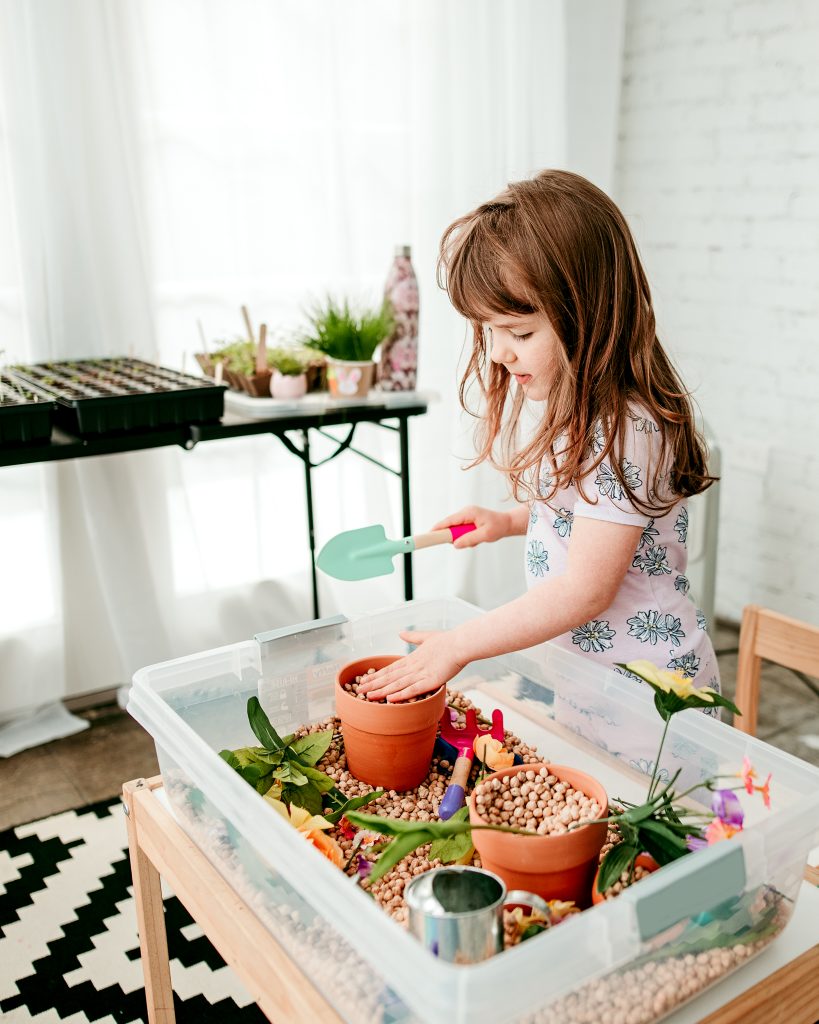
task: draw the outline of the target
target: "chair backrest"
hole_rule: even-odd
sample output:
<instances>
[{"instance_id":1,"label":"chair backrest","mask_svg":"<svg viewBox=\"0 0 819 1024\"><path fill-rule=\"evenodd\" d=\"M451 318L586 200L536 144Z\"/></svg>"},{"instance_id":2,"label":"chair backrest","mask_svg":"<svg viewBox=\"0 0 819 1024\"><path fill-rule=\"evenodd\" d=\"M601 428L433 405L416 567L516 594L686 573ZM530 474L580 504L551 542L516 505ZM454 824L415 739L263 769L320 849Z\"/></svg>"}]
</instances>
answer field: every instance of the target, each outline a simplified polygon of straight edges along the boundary
<instances>
[{"instance_id":1,"label":"chair backrest","mask_svg":"<svg viewBox=\"0 0 819 1024\"><path fill-rule=\"evenodd\" d=\"M744 608L740 635L735 702L743 714L732 722L736 728L751 735L756 734L760 687L761 660L764 659L815 677L819 675L819 628L750 604Z\"/></svg>"}]
</instances>

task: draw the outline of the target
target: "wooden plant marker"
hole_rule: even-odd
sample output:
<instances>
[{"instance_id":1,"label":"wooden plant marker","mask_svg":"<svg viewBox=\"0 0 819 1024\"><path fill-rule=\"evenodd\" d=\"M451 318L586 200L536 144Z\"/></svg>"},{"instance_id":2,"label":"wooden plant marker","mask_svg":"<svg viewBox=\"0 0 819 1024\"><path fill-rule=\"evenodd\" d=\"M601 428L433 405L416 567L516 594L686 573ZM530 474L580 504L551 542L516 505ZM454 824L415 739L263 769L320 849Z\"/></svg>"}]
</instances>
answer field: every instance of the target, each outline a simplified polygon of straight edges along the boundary
<instances>
[{"instance_id":1,"label":"wooden plant marker","mask_svg":"<svg viewBox=\"0 0 819 1024\"><path fill-rule=\"evenodd\" d=\"M259 340L256 352L256 374L266 373L268 369L267 362L267 349L266 345L267 331L267 327L265 323L261 323L259 333Z\"/></svg>"}]
</instances>

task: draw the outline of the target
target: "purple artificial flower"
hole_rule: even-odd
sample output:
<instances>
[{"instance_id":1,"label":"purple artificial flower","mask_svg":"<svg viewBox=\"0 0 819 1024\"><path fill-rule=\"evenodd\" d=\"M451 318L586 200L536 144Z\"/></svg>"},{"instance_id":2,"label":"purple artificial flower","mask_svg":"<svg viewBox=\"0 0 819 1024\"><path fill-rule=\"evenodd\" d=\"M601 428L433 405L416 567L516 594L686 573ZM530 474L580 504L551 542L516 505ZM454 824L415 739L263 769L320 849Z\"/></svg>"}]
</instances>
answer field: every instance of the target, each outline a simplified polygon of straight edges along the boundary
<instances>
[{"instance_id":1,"label":"purple artificial flower","mask_svg":"<svg viewBox=\"0 0 819 1024\"><path fill-rule=\"evenodd\" d=\"M368 878L372 871L373 867L373 863L360 854L357 859L357 874L362 880Z\"/></svg>"},{"instance_id":2,"label":"purple artificial flower","mask_svg":"<svg viewBox=\"0 0 819 1024\"><path fill-rule=\"evenodd\" d=\"M693 835L688 835L686 838L686 845L689 851L695 851L706 848L709 842L705 839L697 837Z\"/></svg>"},{"instance_id":3,"label":"purple artificial flower","mask_svg":"<svg viewBox=\"0 0 819 1024\"><path fill-rule=\"evenodd\" d=\"M744 813L741 807L740 802L735 793L729 789L714 790L712 801L712 810L715 816L734 828L741 829L744 821Z\"/></svg>"}]
</instances>

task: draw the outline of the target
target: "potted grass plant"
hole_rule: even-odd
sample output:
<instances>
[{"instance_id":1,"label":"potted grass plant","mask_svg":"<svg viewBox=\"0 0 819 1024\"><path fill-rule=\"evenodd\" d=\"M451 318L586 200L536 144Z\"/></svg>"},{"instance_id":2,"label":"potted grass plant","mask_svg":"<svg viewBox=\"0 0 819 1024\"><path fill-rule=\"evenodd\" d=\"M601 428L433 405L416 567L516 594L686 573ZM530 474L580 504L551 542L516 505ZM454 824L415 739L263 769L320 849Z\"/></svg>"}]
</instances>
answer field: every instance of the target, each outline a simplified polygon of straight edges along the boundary
<instances>
[{"instance_id":1,"label":"potted grass plant","mask_svg":"<svg viewBox=\"0 0 819 1024\"><path fill-rule=\"evenodd\" d=\"M386 303L377 309L354 309L347 299L340 301L328 296L324 301L314 304L308 313L309 328L303 342L306 346L324 354L327 360L327 378L329 391L334 397L347 398L365 397L372 385L375 372L374 354L377 348L393 329L394 319L390 308Z\"/></svg>"}]
</instances>

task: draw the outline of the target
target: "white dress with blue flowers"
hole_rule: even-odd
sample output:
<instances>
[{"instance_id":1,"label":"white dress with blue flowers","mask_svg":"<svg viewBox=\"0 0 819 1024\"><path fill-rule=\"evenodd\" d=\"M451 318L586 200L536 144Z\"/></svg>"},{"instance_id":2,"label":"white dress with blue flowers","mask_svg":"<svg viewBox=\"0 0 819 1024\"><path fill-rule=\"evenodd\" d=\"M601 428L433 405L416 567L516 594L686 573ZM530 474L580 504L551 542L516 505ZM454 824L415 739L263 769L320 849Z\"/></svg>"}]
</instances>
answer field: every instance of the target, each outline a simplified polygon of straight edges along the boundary
<instances>
[{"instance_id":1,"label":"white dress with blue flowers","mask_svg":"<svg viewBox=\"0 0 819 1024\"><path fill-rule=\"evenodd\" d=\"M697 686L708 685L719 690L719 672L704 615L694 604L686 575L688 516L687 503L681 499L664 516L653 518L634 508L606 459L582 481L587 501L574 484L551 495L548 474L542 474L539 493L548 499L531 504L525 556L528 587L565 573L572 529L576 516L640 526L642 533L629 568L612 605L596 619L580 624L552 641L565 649L610 666L644 658L663 668L678 669ZM639 409L628 417L621 471L632 489L644 499L660 452L659 427ZM595 455L603 450L603 428L598 428L594 443Z\"/></svg>"}]
</instances>

